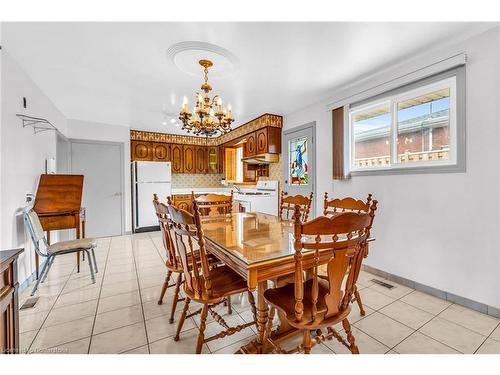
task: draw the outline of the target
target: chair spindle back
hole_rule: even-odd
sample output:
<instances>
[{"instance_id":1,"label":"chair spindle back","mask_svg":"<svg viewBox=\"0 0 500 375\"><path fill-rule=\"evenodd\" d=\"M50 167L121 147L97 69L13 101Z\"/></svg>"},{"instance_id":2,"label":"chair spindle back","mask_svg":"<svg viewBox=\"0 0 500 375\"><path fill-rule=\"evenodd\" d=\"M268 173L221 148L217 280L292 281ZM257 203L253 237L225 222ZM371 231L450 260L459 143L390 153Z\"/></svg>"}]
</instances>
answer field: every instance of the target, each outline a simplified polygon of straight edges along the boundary
<instances>
[{"instance_id":1,"label":"chair spindle back","mask_svg":"<svg viewBox=\"0 0 500 375\"><path fill-rule=\"evenodd\" d=\"M193 292L196 298L211 297L211 287L210 272L203 232L201 226L199 211L196 200L193 200L193 214L181 209L176 208L172 205L167 206L170 217L173 241L181 262L185 278L186 288ZM195 240L198 243L199 249L195 249L194 244Z\"/></svg>"},{"instance_id":2,"label":"chair spindle back","mask_svg":"<svg viewBox=\"0 0 500 375\"><path fill-rule=\"evenodd\" d=\"M301 221L305 222L307 221L311 206L313 197L313 192L311 192L309 196L298 195L292 196L285 196L284 191L281 191L280 208L280 217L286 220L290 220L294 218L295 206L299 206L301 214Z\"/></svg>"},{"instance_id":3,"label":"chair spindle back","mask_svg":"<svg viewBox=\"0 0 500 375\"><path fill-rule=\"evenodd\" d=\"M370 233L372 219L378 202L374 201L368 213L345 212L332 217L321 216L305 223L300 220L302 213L299 205L295 207L294 221L295 253L295 319L300 322L303 318L304 306L303 302L304 294L304 270L313 268L311 294L312 312L311 321L320 320L345 312L349 307L361 266L363 255L363 249ZM320 279L318 275L318 270L321 259L325 260L325 256L327 260L328 293L322 297L325 301L318 301ZM318 314L318 306L326 306L326 310L322 314ZM307 251L303 255L303 250Z\"/></svg>"},{"instance_id":4,"label":"chair spindle back","mask_svg":"<svg viewBox=\"0 0 500 375\"><path fill-rule=\"evenodd\" d=\"M196 200L198 206L199 212L201 216L214 216L232 214L233 197L233 193L231 190L231 195L210 194L200 195L196 198L193 191L192 196L193 201Z\"/></svg>"},{"instance_id":5,"label":"chair spindle back","mask_svg":"<svg viewBox=\"0 0 500 375\"><path fill-rule=\"evenodd\" d=\"M337 199L328 200L328 194L329 193L325 192L324 199L324 207L323 214L326 216L330 215L334 215L341 212L357 212L359 213L364 212L368 214L372 200L372 194L368 194L366 202L349 197L344 198L340 199L336 198Z\"/></svg>"},{"instance_id":6,"label":"chair spindle back","mask_svg":"<svg viewBox=\"0 0 500 375\"><path fill-rule=\"evenodd\" d=\"M178 261L177 255L173 243L171 235L171 223L169 219L168 207L163 203L159 201L157 194L153 194L153 202L161 231L163 244L167 255L167 261L169 265L175 268L180 268L181 266ZM168 197L168 201L170 202L170 197Z\"/></svg>"}]
</instances>

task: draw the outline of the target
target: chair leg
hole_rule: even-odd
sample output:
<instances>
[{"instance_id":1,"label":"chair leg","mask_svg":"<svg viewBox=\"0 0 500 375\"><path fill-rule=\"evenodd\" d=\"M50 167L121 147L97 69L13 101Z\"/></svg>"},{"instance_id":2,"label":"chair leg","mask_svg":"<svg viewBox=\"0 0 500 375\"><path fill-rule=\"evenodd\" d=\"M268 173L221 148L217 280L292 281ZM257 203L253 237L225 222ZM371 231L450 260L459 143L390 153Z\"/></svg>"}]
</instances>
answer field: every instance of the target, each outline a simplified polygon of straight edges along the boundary
<instances>
[{"instance_id":1,"label":"chair leg","mask_svg":"<svg viewBox=\"0 0 500 375\"><path fill-rule=\"evenodd\" d=\"M49 257L45 263L40 273L37 281L31 293L31 296L33 296L37 290L41 281L44 276L44 274L46 271L48 267L49 262L50 264L51 257Z\"/></svg>"},{"instance_id":2,"label":"chair leg","mask_svg":"<svg viewBox=\"0 0 500 375\"><path fill-rule=\"evenodd\" d=\"M307 330L304 330L303 339L303 343L304 353L306 354L310 354L312 345L311 333L309 329L305 329Z\"/></svg>"},{"instance_id":3,"label":"chair leg","mask_svg":"<svg viewBox=\"0 0 500 375\"><path fill-rule=\"evenodd\" d=\"M266 336L270 341L271 337L273 322L274 318L276 309L275 308L271 306L268 318L268 320L266 328ZM255 320L255 321L257 325L257 320Z\"/></svg>"},{"instance_id":4,"label":"chair leg","mask_svg":"<svg viewBox=\"0 0 500 375\"><path fill-rule=\"evenodd\" d=\"M231 300L231 296L227 296L229 297L226 297L227 302L228 314L231 315L232 313L232 307Z\"/></svg>"},{"instance_id":5,"label":"chair leg","mask_svg":"<svg viewBox=\"0 0 500 375\"><path fill-rule=\"evenodd\" d=\"M158 305L162 305L164 296L168 287L169 282L172 274L172 271L168 269L167 274L164 283L162 287L160 296L158 301Z\"/></svg>"},{"instance_id":6,"label":"chair leg","mask_svg":"<svg viewBox=\"0 0 500 375\"><path fill-rule=\"evenodd\" d=\"M95 252L94 248L91 248L91 253L92 257L89 257L89 261L93 261L91 260L93 259L95 273L98 273L97 261L96 259Z\"/></svg>"},{"instance_id":7,"label":"chair leg","mask_svg":"<svg viewBox=\"0 0 500 375\"><path fill-rule=\"evenodd\" d=\"M253 316L255 322L257 322L257 311L255 301L253 294L249 289L247 293L248 293L249 303L250 303Z\"/></svg>"},{"instance_id":8,"label":"chair leg","mask_svg":"<svg viewBox=\"0 0 500 375\"><path fill-rule=\"evenodd\" d=\"M90 254L87 249L83 251L87 253L87 256L89 260L88 262L91 275L92 283L94 284L96 282L94 272L93 265L91 259Z\"/></svg>"},{"instance_id":9,"label":"chair leg","mask_svg":"<svg viewBox=\"0 0 500 375\"><path fill-rule=\"evenodd\" d=\"M366 314L362 304L361 297L359 292L357 288L357 286L355 286L354 293L355 298L359 308L361 316L365 316L365 313Z\"/></svg>"},{"instance_id":10,"label":"chair leg","mask_svg":"<svg viewBox=\"0 0 500 375\"><path fill-rule=\"evenodd\" d=\"M347 339L350 346L350 350L352 354L359 354L359 350L356 344L355 343L355 338L352 333L350 324L347 318L342 321L342 324L346 333Z\"/></svg>"},{"instance_id":11,"label":"chair leg","mask_svg":"<svg viewBox=\"0 0 500 375\"><path fill-rule=\"evenodd\" d=\"M174 321L174 316L176 309L177 304L179 297L180 286L182 281L182 273L179 273L177 280L175 289L173 302L171 311L171 315L169 321L169 322L171 325Z\"/></svg>"},{"instance_id":12,"label":"chair leg","mask_svg":"<svg viewBox=\"0 0 500 375\"><path fill-rule=\"evenodd\" d=\"M41 281L41 283L43 283L45 282L49 272L55 260L55 256L53 257L48 259L47 262L49 262L47 269Z\"/></svg>"},{"instance_id":13,"label":"chair leg","mask_svg":"<svg viewBox=\"0 0 500 375\"><path fill-rule=\"evenodd\" d=\"M199 332L196 349L196 354L201 354L202 348L204 341L204 333L206 326L206 322L208 311L208 305L204 304L201 314Z\"/></svg>"},{"instance_id":14,"label":"chair leg","mask_svg":"<svg viewBox=\"0 0 500 375\"><path fill-rule=\"evenodd\" d=\"M184 324L188 309L189 305L191 300L187 297L186 298L184 304L184 306L178 325L175 337L174 336L174 341L178 341L179 339L180 333Z\"/></svg>"}]
</instances>

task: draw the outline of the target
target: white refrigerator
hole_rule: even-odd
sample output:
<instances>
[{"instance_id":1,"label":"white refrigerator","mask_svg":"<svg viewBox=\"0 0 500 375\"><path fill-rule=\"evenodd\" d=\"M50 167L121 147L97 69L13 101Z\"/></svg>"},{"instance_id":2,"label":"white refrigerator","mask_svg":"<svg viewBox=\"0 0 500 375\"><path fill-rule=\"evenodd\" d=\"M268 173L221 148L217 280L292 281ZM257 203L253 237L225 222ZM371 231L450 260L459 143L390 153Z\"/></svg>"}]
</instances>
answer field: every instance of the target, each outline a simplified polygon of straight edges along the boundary
<instances>
[{"instance_id":1,"label":"white refrigerator","mask_svg":"<svg viewBox=\"0 0 500 375\"><path fill-rule=\"evenodd\" d=\"M158 229L158 222L152 201L153 201L153 194L156 193L161 201L165 202L167 197L171 195L171 162L134 161L132 164L132 188L133 220L133 228L134 232L149 231Z\"/></svg>"}]
</instances>

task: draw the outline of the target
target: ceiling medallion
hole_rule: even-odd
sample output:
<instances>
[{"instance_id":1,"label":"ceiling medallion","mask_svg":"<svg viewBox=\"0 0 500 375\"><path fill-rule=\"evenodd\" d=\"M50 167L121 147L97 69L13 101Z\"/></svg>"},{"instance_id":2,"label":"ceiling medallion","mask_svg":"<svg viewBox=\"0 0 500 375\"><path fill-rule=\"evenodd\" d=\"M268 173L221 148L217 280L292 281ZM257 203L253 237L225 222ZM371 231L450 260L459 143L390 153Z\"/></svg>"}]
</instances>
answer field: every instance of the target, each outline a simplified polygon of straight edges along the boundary
<instances>
[{"instance_id":1,"label":"ceiling medallion","mask_svg":"<svg viewBox=\"0 0 500 375\"><path fill-rule=\"evenodd\" d=\"M208 81L208 69L214 65L210 60L203 59L198 62L204 69L204 83L200 86L204 94L196 93L196 103L192 112L189 111L187 98L185 96L179 117L183 124L182 129L187 131L188 133L192 132L196 135L203 135L207 137L213 136L218 133L225 134L231 130L230 125L234 121L230 104L225 108L222 107L222 99L216 94L212 99L208 95L212 88Z\"/></svg>"}]
</instances>

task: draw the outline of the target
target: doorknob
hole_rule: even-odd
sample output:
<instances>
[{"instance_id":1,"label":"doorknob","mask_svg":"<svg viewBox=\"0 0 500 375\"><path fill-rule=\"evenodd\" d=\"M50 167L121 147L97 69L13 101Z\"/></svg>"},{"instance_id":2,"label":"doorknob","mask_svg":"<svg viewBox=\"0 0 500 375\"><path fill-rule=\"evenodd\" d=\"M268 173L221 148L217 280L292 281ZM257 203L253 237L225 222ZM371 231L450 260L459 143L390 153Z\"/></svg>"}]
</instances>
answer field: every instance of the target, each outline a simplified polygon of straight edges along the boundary
<instances>
[{"instance_id":1,"label":"doorknob","mask_svg":"<svg viewBox=\"0 0 500 375\"><path fill-rule=\"evenodd\" d=\"M112 195L116 197L116 196L120 196L123 194L121 192L117 192Z\"/></svg>"}]
</instances>

